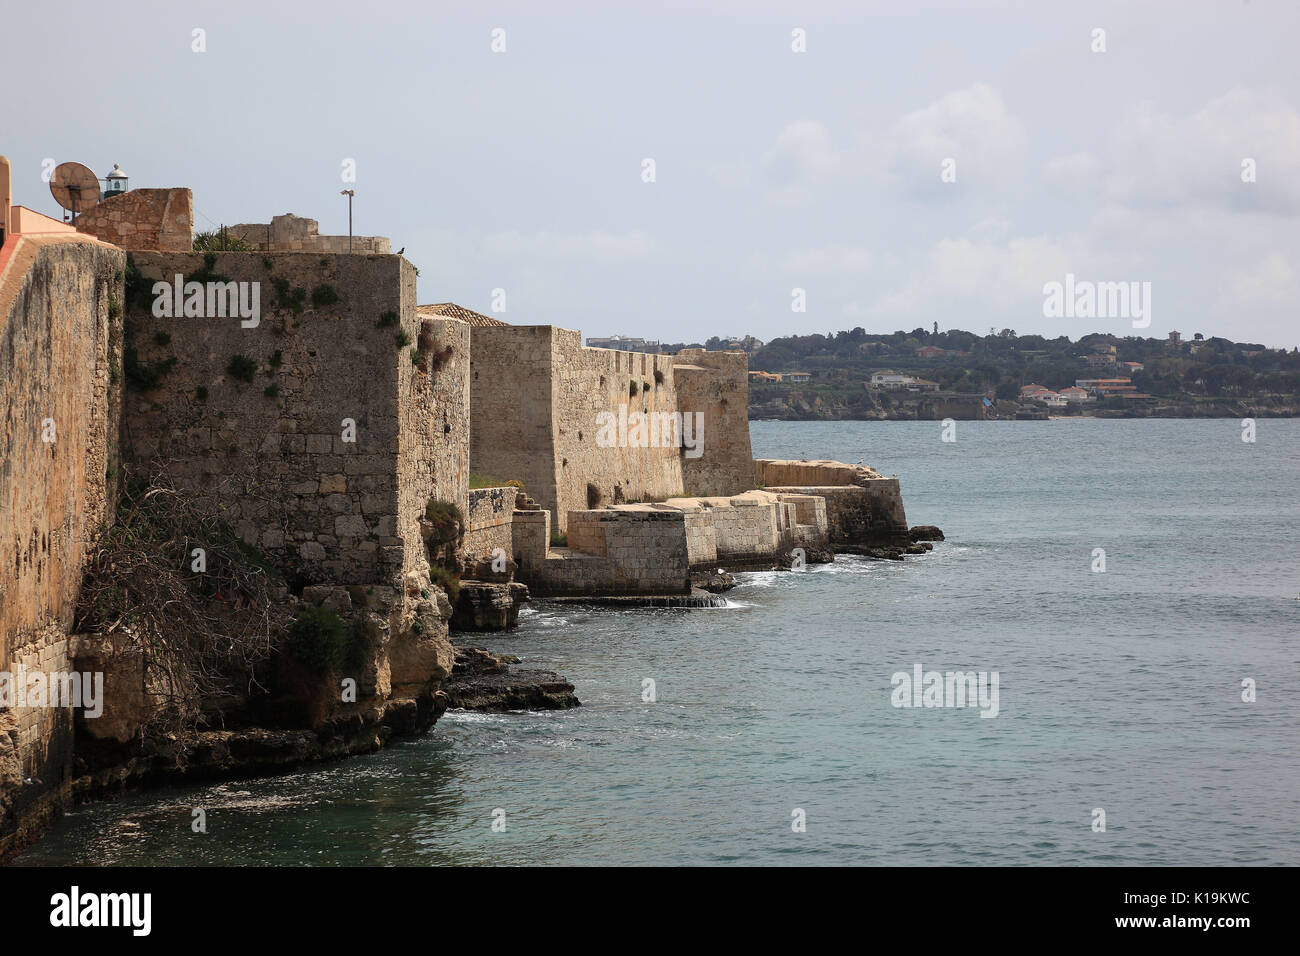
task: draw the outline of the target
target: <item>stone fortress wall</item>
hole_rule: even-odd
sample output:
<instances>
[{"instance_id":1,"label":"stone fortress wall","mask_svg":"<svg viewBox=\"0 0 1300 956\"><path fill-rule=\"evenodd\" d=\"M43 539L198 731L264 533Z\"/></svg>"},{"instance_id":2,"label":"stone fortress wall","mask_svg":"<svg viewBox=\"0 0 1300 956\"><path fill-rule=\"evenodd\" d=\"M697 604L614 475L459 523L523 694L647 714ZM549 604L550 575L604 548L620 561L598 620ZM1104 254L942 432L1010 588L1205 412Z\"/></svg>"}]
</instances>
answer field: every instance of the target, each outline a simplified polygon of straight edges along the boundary
<instances>
[{"instance_id":1,"label":"stone fortress wall","mask_svg":"<svg viewBox=\"0 0 1300 956\"><path fill-rule=\"evenodd\" d=\"M242 241L255 251L296 251L335 254L363 254L386 255L390 253L390 240L385 237L361 236L319 236L319 221L288 214L273 217L269 223L242 223L225 227L227 235Z\"/></svg>"},{"instance_id":2,"label":"stone fortress wall","mask_svg":"<svg viewBox=\"0 0 1300 956\"><path fill-rule=\"evenodd\" d=\"M308 579L343 584L392 583L407 565L405 550L411 541L398 533L403 478L411 488L415 450L432 443L427 429L407 411L417 376L405 349L395 347L398 327L415 343L412 266L395 257L325 256L302 253L259 255L247 253L185 254L134 253L132 259L146 284L209 274L234 282L259 283L262 315L258 326L246 328L240 318L156 318L148 308L130 307L131 347L144 367L174 363L154 391L127 394L126 449L137 462L155 461L178 486L222 506L235 532L282 565L300 570ZM277 305L276 284L306 292L300 312ZM444 462L445 492L458 499L464 484ZM340 301L313 306L310 293L328 285ZM245 381L230 372L240 358L252 363L252 381ZM391 313L394 325L379 328L377 319ZM401 436L404 415L416 433ZM405 451L406 475L397 463ZM438 468L430 460L426 480Z\"/></svg>"},{"instance_id":3,"label":"stone fortress wall","mask_svg":"<svg viewBox=\"0 0 1300 956\"><path fill-rule=\"evenodd\" d=\"M472 328L471 470L504 480L519 479L541 507L551 511L555 532L565 533L571 511L691 494L728 495L747 491L752 479L747 416L747 361L744 353L712 353L692 349L676 357L584 347L579 332L547 326L497 326ZM699 457L680 447L676 416L670 436L657 426L638 432L627 426L624 436L611 431L607 423L625 421L635 426L634 414L654 417L690 415L701 424Z\"/></svg>"},{"instance_id":4,"label":"stone fortress wall","mask_svg":"<svg viewBox=\"0 0 1300 956\"><path fill-rule=\"evenodd\" d=\"M723 564L735 569L785 562L793 550L859 543L907 532L897 480L839 463L752 461L748 433L746 356L695 350L664 356L583 347L577 331L545 326L507 326L416 307L416 271L379 241L351 255L336 250L338 237L317 237L314 221L276 216L258 252L191 253L192 204L188 190L136 190L105 201L78 223L84 235L8 236L0 257L0 414L7 446L0 470L0 669L69 670L87 641L70 632L86 551L115 512L119 453L139 475L154 470L199 503L220 511L235 532L283 571L300 603L328 605L374 633L354 710L334 712L359 731L330 753L378 745L397 721L414 732L437 713L437 689L452 667L447 596L430 578L425 507L431 500L454 506L464 519L459 558L474 575L499 547L512 559L505 574L462 582L481 604L518 606L525 584L546 595L684 595L693 573ZM74 727L70 709L0 710L0 859L69 797ZM257 289L258 317L156 315L154 282L174 283L176 275L226 293ZM601 429L637 414L702 417L700 455L671 441L602 440ZM471 471L524 484L469 491ZM57 439L42 442L39 427L53 420ZM113 236L131 255L90 237Z\"/></svg>"},{"instance_id":5,"label":"stone fortress wall","mask_svg":"<svg viewBox=\"0 0 1300 956\"><path fill-rule=\"evenodd\" d=\"M34 237L8 236L0 262L0 429L4 441L0 464L0 671L10 674L67 672L72 669L74 612L86 558L115 501L121 334L121 316L110 304L121 297L125 256L119 249L76 234ZM74 717L70 707L24 706L0 707L0 860L45 825L70 792Z\"/></svg>"}]
</instances>

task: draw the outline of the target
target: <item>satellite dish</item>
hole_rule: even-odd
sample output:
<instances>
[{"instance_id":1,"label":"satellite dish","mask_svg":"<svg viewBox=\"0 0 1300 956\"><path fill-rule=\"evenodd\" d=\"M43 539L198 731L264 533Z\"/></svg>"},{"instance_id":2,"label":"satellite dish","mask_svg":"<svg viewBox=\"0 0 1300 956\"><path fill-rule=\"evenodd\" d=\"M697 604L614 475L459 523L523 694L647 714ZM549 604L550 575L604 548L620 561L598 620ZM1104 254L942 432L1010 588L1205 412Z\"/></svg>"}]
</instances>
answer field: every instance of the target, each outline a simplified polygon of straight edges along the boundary
<instances>
[{"instance_id":1,"label":"satellite dish","mask_svg":"<svg viewBox=\"0 0 1300 956\"><path fill-rule=\"evenodd\" d=\"M100 200L100 183L92 170L82 164L74 162L66 162L57 166L50 181L51 192L56 201L65 209L71 211L73 219L95 206Z\"/></svg>"}]
</instances>

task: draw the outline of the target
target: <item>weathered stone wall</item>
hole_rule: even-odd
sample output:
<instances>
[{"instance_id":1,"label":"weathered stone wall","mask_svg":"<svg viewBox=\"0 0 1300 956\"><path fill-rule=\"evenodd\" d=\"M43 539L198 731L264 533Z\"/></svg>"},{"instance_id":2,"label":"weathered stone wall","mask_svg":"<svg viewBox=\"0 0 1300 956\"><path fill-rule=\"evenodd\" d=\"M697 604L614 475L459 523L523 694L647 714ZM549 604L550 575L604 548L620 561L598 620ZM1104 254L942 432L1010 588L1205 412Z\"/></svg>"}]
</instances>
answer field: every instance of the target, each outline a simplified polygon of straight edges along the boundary
<instances>
[{"instance_id":1,"label":"weathered stone wall","mask_svg":"<svg viewBox=\"0 0 1300 956\"><path fill-rule=\"evenodd\" d=\"M576 331L549 327L508 326L473 328L471 469L502 479L519 478L541 507L551 510L556 531L567 531L568 511L677 495L688 489L684 476L687 469L710 494L737 494L750 486L752 470L747 419L746 359L743 353L687 352L692 364L674 366L674 357L584 347ZM666 437L659 428L636 433L631 415L674 416L682 412L702 412L705 425L703 455L696 459L684 456L674 427ZM688 399L677 390L678 372L690 379ZM621 420L630 423L625 434L607 425Z\"/></svg>"},{"instance_id":2,"label":"weathered stone wall","mask_svg":"<svg viewBox=\"0 0 1300 956\"><path fill-rule=\"evenodd\" d=\"M468 510L466 514L466 531L462 550L472 559L483 560L488 559L498 547L509 557L513 553L513 516L518 490L510 486L469 490L468 495Z\"/></svg>"},{"instance_id":3,"label":"weathered stone wall","mask_svg":"<svg viewBox=\"0 0 1300 956\"><path fill-rule=\"evenodd\" d=\"M227 235L239 239L256 251L295 251L342 254L346 253L387 255L391 252L389 238L370 236L353 236L349 247L349 236L323 236L318 234L318 222L312 219L285 214L273 217L270 223L242 223L225 227Z\"/></svg>"},{"instance_id":4,"label":"weathered stone wall","mask_svg":"<svg viewBox=\"0 0 1300 956\"><path fill-rule=\"evenodd\" d=\"M86 555L115 500L121 333L120 303L125 257L120 251L84 237L11 239L11 257L0 288L0 428L4 449L0 459L0 672L69 672L69 637ZM71 708L0 707L0 859L41 827L68 793L73 724Z\"/></svg>"},{"instance_id":5,"label":"weathered stone wall","mask_svg":"<svg viewBox=\"0 0 1300 956\"><path fill-rule=\"evenodd\" d=\"M586 553L567 548L549 549L544 556L536 552L541 538L534 534L527 539L532 550L521 564L521 572L526 565L528 587L540 595L561 596L634 594L680 594L689 592L689 560L687 548L685 514L675 510L645 510L626 512L604 509L585 512L572 512L573 523L596 527L588 530L604 537L602 554Z\"/></svg>"},{"instance_id":6,"label":"weathered stone wall","mask_svg":"<svg viewBox=\"0 0 1300 956\"><path fill-rule=\"evenodd\" d=\"M418 329L398 359L397 392L399 419L397 469L398 489L397 536L404 542L420 542L418 522L430 500L453 502L464 516L469 514L468 496L470 412L469 400L470 328L466 323L452 319L422 318L414 315L416 275L410 265L400 258L404 329L413 326ZM407 547L403 568L407 573L418 566L423 557L418 547Z\"/></svg>"},{"instance_id":7,"label":"weathered stone wall","mask_svg":"<svg viewBox=\"0 0 1300 956\"><path fill-rule=\"evenodd\" d=\"M417 476L413 459L430 439L418 426L420 416L442 418L432 388L418 379L405 346L395 344L399 328L414 346L419 331L414 311L413 267L396 257L324 256L300 253L183 255L137 253L131 258L148 285L179 273L188 280L212 262L212 273L236 282L260 282L262 315L258 326L244 329L239 318L158 318L138 305L128 312L128 349L134 348L142 368L175 360L155 391L127 391L126 446L138 463L158 458L164 471L182 488L221 507L235 531L283 567L296 569L307 581L337 584L393 583L410 564L405 552L417 515L406 514L432 475ZM252 382L241 381L229 372L236 355L252 361L256 370ZM285 290L303 289L301 310L278 303L277 281ZM328 285L339 295L337 303L313 307L310 293ZM417 431L403 453L398 434L404 422ZM378 325L385 314L401 324Z\"/></svg>"},{"instance_id":8,"label":"weathered stone wall","mask_svg":"<svg viewBox=\"0 0 1300 956\"><path fill-rule=\"evenodd\" d=\"M885 478L869 467L825 460L807 461L755 459L753 463L755 482L768 491L812 495L824 498L831 544L868 544L907 537L907 521L897 478Z\"/></svg>"},{"instance_id":9,"label":"weathered stone wall","mask_svg":"<svg viewBox=\"0 0 1300 956\"><path fill-rule=\"evenodd\" d=\"M617 418L637 412L649 415L672 414L678 411L671 357L584 347L578 332L556 328L552 340L554 431L557 483L555 502L561 532L567 527L567 512L602 505L665 497L682 492L682 453L677 445L647 444L632 441L603 444L598 440L602 412ZM589 498L589 485L595 494Z\"/></svg>"},{"instance_id":10,"label":"weathered stone wall","mask_svg":"<svg viewBox=\"0 0 1300 956\"><path fill-rule=\"evenodd\" d=\"M729 498L678 498L659 503L623 505L570 512L567 548L546 547L546 511L515 512L515 543L521 578L540 594L672 594L687 586L679 580L683 569L704 569L728 562L744 565L781 560L794 546L823 547L827 540L826 503L810 496L753 491Z\"/></svg>"},{"instance_id":11,"label":"weathered stone wall","mask_svg":"<svg viewBox=\"0 0 1300 956\"><path fill-rule=\"evenodd\" d=\"M753 480L758 487L771 486L810 485L827 486L855 484L860 475L875 475L875 471L831 460L787 460L753 459Z\"/></svg>"},{"instance_id":12,"label":"weathered stone wall","mask_svg":"<svg viewBox=\"0 0 1300 956\"><path fill-rule=\"evenodd\" d=\"M75 223L77 230L131 251L190 252L193 247L193 203L191 190L183 188L144 188L132 190L103 200L90 210L78 217Z\"/></svg>"},{"instance_id":13,"label":"weathered stone wall","mask_svg":"<svg viewBox=\"0 0 1300 956\"><path fill-rule=\"evenodd\" d=\"M542 507L553 509L555 480L551 376L551 339L554 329L548 326L514 327L471 327L471 382L470 470L504 481L519 480Z\"/></svg>"},{"instance_id":14,"label":"weathered stone wall","mask_svg":"<svg viewBox=\"0 0 1300 956\"><path fill-rule=\"evenodd\" d=\"M681 456L682 484L690 494L707 496L739 494L752 486L752 454L748 423L748 379L747 356L744 352L712 352L699 349L686 349L674 356L677 403L683 414L703 412L703 454L698 457Z\"/></svg>"},{"instance_id":15,"label":"weathered stone wall","mask_svg":"<svg viewBox=\"0 0 1300 956\"><path fill-rule=\"evenodd\" d=\"M824 499L828 540L830 544L868 545L906 538L907 526L898 487L898 480L881 478L864 486L811 486L767 487L770 492L817 496Z\"/></svg>"}]
</instances>

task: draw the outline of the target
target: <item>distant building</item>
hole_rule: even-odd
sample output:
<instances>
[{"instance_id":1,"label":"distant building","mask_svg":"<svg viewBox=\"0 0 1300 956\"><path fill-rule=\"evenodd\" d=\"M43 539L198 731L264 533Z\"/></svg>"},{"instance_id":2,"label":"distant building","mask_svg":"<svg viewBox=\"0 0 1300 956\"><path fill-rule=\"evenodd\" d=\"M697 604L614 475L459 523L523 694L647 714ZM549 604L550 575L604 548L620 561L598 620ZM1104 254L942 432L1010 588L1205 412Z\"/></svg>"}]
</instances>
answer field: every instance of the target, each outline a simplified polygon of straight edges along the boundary
<instances>
[{"instance_id":1,"label":"distant building","mask_svg":"<svg viewBox=\"0 0 1300 956\"><path fill-rule=\"evenodd\" d=\"M1115 355L1111 354L1099 352L1085 356L1085 362L1090 367L1112 367L1116 365Z\"/></svg>"},{"instance_id":2,"label":"distant building","mask_svg":"<svg viewBox=\"0 0 1300 956\"><path fill-rule=\"evenodd\" d=\"M889 370L885 370L871 374L870 387L889 390L932 391L938 391L940 387L938 383Z\"/></svg>"},{"instance_id":3,"label":"distant building","mask_svg":"<svg viewBox=\"0 0 1300 956\"><path fill-rule=\"evenodd\" d=\"M1122 367L1128 372L1132 373L1144 370L1144 366L1142 363L1134 362L1123 362Z\"/></svg>"},{"instance_id":4,"label":"distant building","mask_svg":"<svg viewBox=\"0 0 1300 956\"><path fill-rule=\"evenodd\" d=\"M585 344L589 347L656 354L660 352L660 342L656 340L647 340L643 338L616 335L608 337L588 337Z\"/></svg>"},{"instance_id":5,"label":"distant building","mask_svg":"<svg viewBox=\"0 0 1300 956\"><path fill-rule=\"evenodd\" d=\"M1084 389L1090 394L1097 398L1117 395L1122 396L1127 395L1131 397L1137 393L1129 378L1109 378L1107 379L1082 379L1076 380L1076 387Z\"/></svg>"},{"instance_id":6,"label":"distant building","mask_svg":"<svg viewBox=\"0 0 1300 956\"><path fill-rule=\"evenodd\" d=\"M751 381L758 381L780 383L783 379L782 374L756 370L752 370L748 373Z\"/></svg>"},{"instance_id":7,"label":"distant building","mask_svg":"<svg viewBox=\"0 0 1300 956\"><path fill-rule=\"evenodd\" d=\"M1076 386L1072 386L1060 390L1059 396L1069 402L1084 402L1091 401L1092 397L1086 389Z\"/></svg>"},{"instance_id":8,"label":"distant building","mask_svg":"<svg viewBox=\"0 0 1300 956\"><path fill-rule=\"evenodd\" d=\"M749 353L755 352L763 347L764 342L751 335L747 335L742 338L728 338L724 340L723 347L725 350L742 351Z\"/></svg>"},{"instance_id":9,"label":"distant building","mask_svg":"<svg viewBox=\"0 0 1300 956\"><path fill-rule=\"evenodd\" d=\"M871 387L890 389L902 388L912 377L889 370L883 370L872 374L870 381Z\"/></svg>"},{"instance_id":10,"label":"distant building","mask_svg":"<svg viewBox=\"0 0 1300 956\"><path fill-rule=\"evenodd\" d=\"M1170 331L1168 334L1168 339L1166 343L1167 348L1177 349L1181 347L1181 333L1177 331Z\"/></svg>"},{"instance_id":11,"label":"distant building","mask_svg":"<svg viewBox=\"0 0 1300 956\"><path fill-rule=\"evenodd\" d=\"M811 379L811 374L807 372L800 372L790 371L782 374L783 379L792 383L802 383L807 382Z\"/></svg>"},{"instance_id":12,"label":"distant building","mask_svg":"<svg viewBox=\"0 0 1300 956\"><path fill-rule=\"evenodd\" d=\"M946 354L944 349L928 345L916 349L915 353L918 358L927 359L932 359Z\"/></svg>"}]
</instances>

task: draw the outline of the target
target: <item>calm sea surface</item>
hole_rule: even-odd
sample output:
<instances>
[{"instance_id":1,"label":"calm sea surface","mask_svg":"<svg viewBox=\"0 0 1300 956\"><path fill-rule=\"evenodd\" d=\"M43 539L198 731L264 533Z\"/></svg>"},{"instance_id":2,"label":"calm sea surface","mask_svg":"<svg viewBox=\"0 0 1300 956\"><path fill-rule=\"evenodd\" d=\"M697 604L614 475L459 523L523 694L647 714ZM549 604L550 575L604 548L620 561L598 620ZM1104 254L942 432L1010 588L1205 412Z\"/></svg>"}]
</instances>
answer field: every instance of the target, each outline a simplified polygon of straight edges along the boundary
<instances>
[{"instance_id":1,"label":"calm sea surface","mask_svg":"<svg viewBox=\"0 0 1300 956\"><path fill-rule=\"evenodd\" d=\"M1300 864L1300 420L1260 420L1256 444L1243 443L1238 421L1064 421L958 424L956 443L940 442L940 423L753 423L755 456L863 461L900 478L909 521L942 526L949 538L930 555L900 563L847 558L803 572L743 574L727 609L617 611L534 604L510 635L485 635L487 645L564 673L585 705L571 712L495 715L448 713L426 738L289 776L147 792L70 812L19 864L1125 864ZM928 670L998 670L1001 713L989 720L974 709L896 709L890 705L891 675L920 663ZM194 807L207 810L208 833L190 832ZM642 679L656 681L657 703L642 703ZM1241 701L1243 678L1257 682L1257 701ZM1092 832L1093 808L1105 809L1107 832ZM806 811L807 832L791 832L795 807ZM1091 571L1095 548L1105 548L1106 573ZM506 832L490 829L496 808L505 810Z\"/></svg>"}]
</instances>

